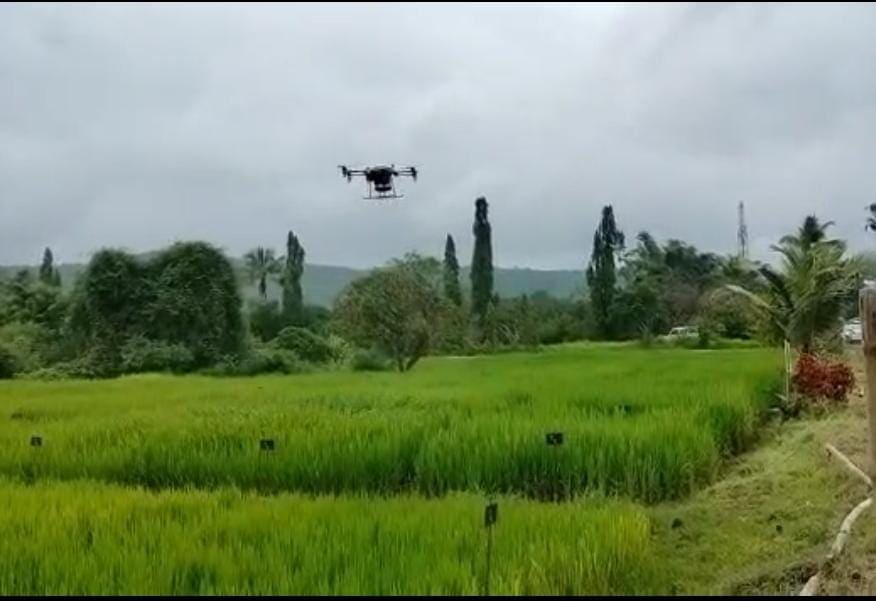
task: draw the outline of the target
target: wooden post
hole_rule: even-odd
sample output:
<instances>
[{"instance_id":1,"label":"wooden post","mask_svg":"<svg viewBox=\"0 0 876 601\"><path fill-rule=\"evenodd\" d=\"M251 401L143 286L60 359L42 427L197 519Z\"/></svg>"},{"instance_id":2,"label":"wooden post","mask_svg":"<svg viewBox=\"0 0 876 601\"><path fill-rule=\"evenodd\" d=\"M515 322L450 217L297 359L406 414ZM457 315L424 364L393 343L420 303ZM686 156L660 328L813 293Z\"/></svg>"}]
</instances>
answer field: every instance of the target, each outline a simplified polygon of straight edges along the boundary
<instances>
[{"instance_id":1,"label":"wooden post","mask_svg":"<svg viewBox=\"0 0 876 601\"><path fill-rule=\"evenodd\" d=\"M876 481L876 287L868 286L861 289L859 295L859 307L862 330L862 344L866 368L869 433L870 449L870 458L868 471L872 481Z\"/></svg>"}]
</instances>

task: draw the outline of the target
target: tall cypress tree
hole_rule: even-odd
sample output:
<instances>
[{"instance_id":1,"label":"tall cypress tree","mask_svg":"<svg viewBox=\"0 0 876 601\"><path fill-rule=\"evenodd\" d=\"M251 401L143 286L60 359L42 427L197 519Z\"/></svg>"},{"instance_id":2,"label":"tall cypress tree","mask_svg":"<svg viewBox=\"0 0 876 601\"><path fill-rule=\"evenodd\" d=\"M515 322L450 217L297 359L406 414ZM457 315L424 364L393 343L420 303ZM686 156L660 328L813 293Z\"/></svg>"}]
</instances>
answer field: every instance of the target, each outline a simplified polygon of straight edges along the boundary
<instances>
[{"instance_id":1,"label":"tall cypress tree","mask_svg":"<svg viewBox=\"0 0 876 601\"><path fill-rule=\"evenodd\" d=\"M603 337L611 337L613 331L612 312L616 291L616 279L615 254L621 251L624 245L624 235L616 226L612 207L608 205L603 207L601 221L594 235L592 256L586 272L586 277L598 334Z\"/></svg>"},{"instance_id":2,"label":"tall cypress tree","mask_svg":"<svg viewBox=\"0 0 876 601\"><path fill-rule=\"evenodd\" d=\"M488 220L488 203L484 197L478 197L475 203L475 218L473 228L473 232L475 239L470 275L471 281L472 311L482 322L486 314L493 295L493 274L491 236L491 227Z\"/></svg>"},{"instance_id":3,"label":"tall cypress tree","mask_svg":"<svg viewBox=\"0 0 876 601\"><path fill-rule=\"evenodd\" d=\"M60 278L53 266L53 254L50 248L46 247L44 253L41 265L39 269L39 280L44 283L50 285L60 285Z\"/></svg>"},{"instance_id":4,"label":"tall cypress tree","mask_svg":"<svg viewBox=\"0 0 876 601\"><path fill-rule=\"evenodd\" d=\"M446 240L444 258L444 291L447 298L457 306L461 306L462 302L462 295L459 280L459 266L457 258L454 239L448 233Z\"/></svg>"},{"instance_id":5,"label":"tall cypress tree","mask_svg":"<svg viewBox=\"0 0 876 601\"><path fill-rule=\"evenodd\" d=\"M286 321L290 323L301 323L303 316L303 295L301 283L301 278L303 273L305 252L298 239L293 232L289 230L287 237L285 265L282 280L283 289L282 296L282 312Z\"/></svg>"}]
</instances>

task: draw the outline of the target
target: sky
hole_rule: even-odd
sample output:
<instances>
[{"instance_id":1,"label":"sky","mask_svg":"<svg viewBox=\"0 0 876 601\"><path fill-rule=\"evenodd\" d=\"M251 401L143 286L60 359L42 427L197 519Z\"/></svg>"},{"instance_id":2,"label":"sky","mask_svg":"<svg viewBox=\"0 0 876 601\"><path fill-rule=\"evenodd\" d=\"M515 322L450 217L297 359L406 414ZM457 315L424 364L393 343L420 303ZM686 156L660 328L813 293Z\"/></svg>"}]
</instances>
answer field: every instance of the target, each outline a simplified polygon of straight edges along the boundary
<instances>
[{"instance_id":1,"label":"sky","mask_svg":"<svg viewBox=\"0 0 876 601\"><path fill-rule=\"evenodd\" d=\"M469 263L475 198L485 195L490 205L495 263L501 266L580 269L588 260L602 205L611 204L628 240L643 228L659 239L680 238L712 253L736 250L737 204L744 201L752 257L769 260L769 245L796 227L808 212L835 223L833 235L847 239L852 250L876 249L876 235L864 232L865 209L876 197L876 6L831 4L661 5L605 4L474 4L266 5L250 4L0 5L0 264L37 263L48 245L60 263L86 261L95 250L109 246L147 252L179 240L206 240L237 256L258 244L283 251L287 230L296 231L311 262L369 268L412 250L441 256L446 234L454 235L461 264ZM343 180L337 165L417 165L419 181L400 180L405 199L379 204L363 201L364 182Z\"/></svg>"}]
</instances>

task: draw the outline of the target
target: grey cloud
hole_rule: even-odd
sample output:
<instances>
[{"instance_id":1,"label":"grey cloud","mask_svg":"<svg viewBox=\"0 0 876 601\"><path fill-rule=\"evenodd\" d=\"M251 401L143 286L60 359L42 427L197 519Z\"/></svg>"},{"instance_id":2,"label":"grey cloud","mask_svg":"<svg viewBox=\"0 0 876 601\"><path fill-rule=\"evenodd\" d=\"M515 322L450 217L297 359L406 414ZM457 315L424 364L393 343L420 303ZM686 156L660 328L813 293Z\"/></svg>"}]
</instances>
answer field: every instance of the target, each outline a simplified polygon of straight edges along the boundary
<instances>
[{"instance_id":1,"label":"grey cloud","mask_svg":"<svg viewBox=\"0 0 876 601\"><path fill-rule=\"evenodd\" d=\"M49 244L61 260L81 260L104 244L146 251L180 238L207 239L238 255L258 243L282 248L285 229L296 229L313 261L366 267L413 249L440 254L445 233L454 233L464 263L469 253L473 198L482 194L490 199L497 261L504 266L580 267L586 260L601 205L610 202L628 233L647 228L658 237L681 237L712 251L727 252L734 248L736 203L745 200L754 252L768 259L768 246L812 211L837 222L836 232L860 250L875 243L863 230L864 206L872 202L870 162L876 148L875 8L864 5L450 5L4 5L0 10L0 263L35 261ZM362 185L345 183L336 172L337 163L418 163L423 176L418 183L402 182L408 198L391 206L373 206L360 201Z\"/></svg>"}]
</instances>

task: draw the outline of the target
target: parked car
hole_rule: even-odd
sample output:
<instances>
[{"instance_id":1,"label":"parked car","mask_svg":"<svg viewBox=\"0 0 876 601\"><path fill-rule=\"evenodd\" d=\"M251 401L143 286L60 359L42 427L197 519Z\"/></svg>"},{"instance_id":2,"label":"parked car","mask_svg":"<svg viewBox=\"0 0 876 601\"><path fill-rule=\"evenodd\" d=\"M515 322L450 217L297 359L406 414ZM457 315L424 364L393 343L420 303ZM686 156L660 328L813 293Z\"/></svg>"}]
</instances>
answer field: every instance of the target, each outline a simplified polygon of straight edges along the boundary
<instances>
[{"instance_id":1,"label":"parked car","mask_svg":"<svg viewBox=\"0 0 876 601\"><path fill-rule=\"evenodd\" d=\"M851 319L844 323L842 330L842 338L845 343L850 344L860 343L862 340L862 327L860 319Z\"/></svg>"},{"instance_id":2,"label":"parked car","mask_svg":"<svg viewBox=\"0 0 876 601\"><path fill-rule=\"evenodd\" d=\"M667 341L675 341L683 339L694 338L698 337L699 334L697 326L678 326L671 328L669 333L663 336L662 338Z\"/></svg>"}]
</instances>

